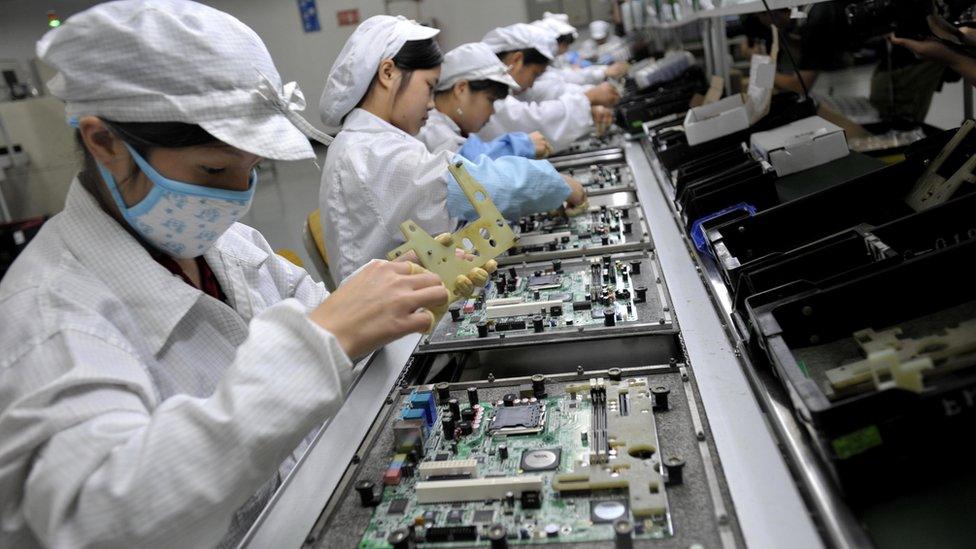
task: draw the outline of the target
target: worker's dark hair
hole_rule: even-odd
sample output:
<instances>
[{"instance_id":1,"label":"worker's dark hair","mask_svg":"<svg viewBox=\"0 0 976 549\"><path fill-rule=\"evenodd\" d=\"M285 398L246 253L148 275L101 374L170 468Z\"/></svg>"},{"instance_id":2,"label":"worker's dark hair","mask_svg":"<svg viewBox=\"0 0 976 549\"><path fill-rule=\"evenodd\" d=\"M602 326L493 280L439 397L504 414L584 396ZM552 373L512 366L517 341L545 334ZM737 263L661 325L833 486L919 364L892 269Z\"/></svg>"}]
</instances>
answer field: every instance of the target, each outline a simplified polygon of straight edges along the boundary
<instances>
[{"instance_id":1,"label":"worker's dark hair","mask_svg":"<svg viewBox=\"0 0 976 549\"><path fill-rule=\"evenodd\" d=\"M493 80L484 79L482 80L468 81L469 89L473 92L486 92L493 101L496 100L505 99L509 93L509 86ZM453 87L436 92L435 96L441 96L452 91Z\"/></svg>"},{"instance_id":2,"label":"worker's dark hair","mask_svg":"<svg viewBox=\"0 0 976 549\"><path fill-rule=\"evenodd\" d=\"M547 66L550 62L549 58L548 58L534 48L529 48L521 50L513 50L497 53L498 58L504 62L509 55L519 51L521 51L523 55L523 63L529 65L540 65Z\"/></svg>"},{"instance_id":3,"label":"worker's dark hair","mask_svg":"<svg viewBox=\"0 0 976 549\"><path fill-rule=\"evenodd\" d=\"M575 37L573 33L569 33L561 35L557 38L557 43L561 45L565 44L567 45L571 44L575 42Z\"/></svg>"},{"instance_id":4,"label":"worker's dark hair","mask_svg":"<svg viewBox=\"0 0 976 549\"><path fill-rule=\"evenodd\" d=\"M175 122L117 122L102 118L102 122L114 133L143 157L147 159L151 149L158 148L176 148L223 143L198 125ZM95 159L85 145L80 130L76 130L75 135L76 144L83 157L83 166L78 178L90 192L97 188L97 183L101 178ZM133 161L128 175L119 185L134 178L139 172L139 168Z\"/></svg>"},{"instance_id":5,"label":"worker's dark hair","mask_svg":"<svg viewBox=\"0 0 976 549\"><path fill-rule=\"evenodd\" d=\"M412 76L413 71L418 70L432 69L441 65L444 58L442 50L433 38L409 41L404 43L400 50L392 59L396 67L401 70L403 77L397 92L397 96L406 88ZM378 79L375 74L366 91L356 107L360 107L373 89Z\"/></svg>"}]
</instances>

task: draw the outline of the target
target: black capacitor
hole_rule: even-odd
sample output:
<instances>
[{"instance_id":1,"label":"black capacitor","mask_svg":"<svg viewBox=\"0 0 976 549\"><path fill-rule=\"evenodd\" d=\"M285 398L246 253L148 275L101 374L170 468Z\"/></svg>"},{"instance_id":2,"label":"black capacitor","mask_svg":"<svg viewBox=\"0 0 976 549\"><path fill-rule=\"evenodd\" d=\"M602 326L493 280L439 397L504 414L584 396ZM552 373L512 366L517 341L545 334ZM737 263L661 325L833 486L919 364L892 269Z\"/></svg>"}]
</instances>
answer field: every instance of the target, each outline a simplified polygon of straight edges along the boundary
<instances>
[{"instance_id":1,"label":"black capacitor","mask_svg":"<svg viewBox=\"0 0 976 549\"><path fill-rule=\"evenodd\" d=\"M473 408L466 408L461 411L461 416L462 420L470 422L474 420L476 413Z\"/></svg>"},{"instance_id":2,"label":"black capacitor","mask_svg":"<svg viewBox=\"0 0 976 549\"><path fill-rule=\"evenodd\" d=\"M626 234L632 234L632 222L627 221L629 222L623 222L623 233Z\"/></svg>"},{"instance_id":3,"label":"black capacitor","mask_svg":"<svg viewBox=\"0 0 976 549\"><path fill-rule=\"evenodd\" d=\"M538 399L542 399L546 397L546 392L545 387L546 381L545 377L541 374L535 374L530 378L532 386L533 396Z\"/></svg>"},{"instance_id":4,"label":"black capacitor","mask_svg":"<svg viewBox=\"0 0 976 549\"><path fill-rule=\"evenodd\" d=\"M629 300L631 296L630 290L623 288L615 291L615 297L619 300Z\"/></svg>"},{"instance_id":5,"label":"black capacitor","mask_svg":"<svg viewBox=\"0 0 976 549\"><path fill-rule=\"evenodd\" d=\"M542 271L541 270L537 270L533 272L533 274L535 277L539 277L542 275Z\"/></svg>"},{"instance_id":6,"label":"black capacitor","mask_svg":"<svg viewBox=\"0 0 976 549\"><path fill-rule=\"evenodd\" d=\"M487 532L490 543L490 547L493 549L506 549L509 547L507 539L507 529L501 524L495 524L489 525Z\"/></svg>"},{"instance_id":7,"label":"black capacitor","mask_svg":"<svg viewBox=\"0 0 976 549\"><path fill-rule=\"evenodd\" d=\"M556 259L552 261L552 267L554 272L558 273L562 272L562 267L561 260Z\"/></svg>"},{"instance_id":8,"label":"black capacitor","mask_svg":"<svg viewBox=\"0 0 976 549\"><path fill-rule=\"evenodd\" d=\"M646 301L647 288L642 286L640 287L634 287L635 297L634 301L637 303L642 303Z\"/></svg>"},{"instance_id":9,"label":"black capacitor","mask_svg":"<svg viewBox=\"0 0 976 549\"><path fill-rule=\"evenodd\" d=\"M615 326L615 312L613 308L609 308L604 310L604 326Z\"/></svg>"},{"instance_id":10,"label":"black capacitor","mask_svg":"<svg viewBox=\"0 0 976 549\"><path fill-rule=\"evenodd\" d=\"M479 338L483 338L487 337L488 333L488 327L487 323L483 320L476 323Z\"/></svg>"},{"instance_id":11,"label":"black capacitor","mask_svg":"<svg viewBox=\"0 0 976 549\"><path fill-rule=\"evenodd\" d=\"M443 435L446 440L453 440L456 424L454 417L449 413L445 413L447 414L443 414L442 419Z\"/></svg>"},{"instance_id":12,"label":"black capacitor","mask_svg":"<svg viewBox=\"0 0 976 549\"><path fill-rule=\"evenodd\" d=\"M529 220L525 218L521 218L519 221L519 226L521 231L524 232L528 232L529 230Z\"/></svg>"},{"instance_id":13,"label":"black capacitor","mask_svg":"<svg viewBox=\"0 0 976 549\"><path fill-rule=\"evenodd\" d=\"M406 528L399 528L390 533L387 538L387 542L395 549L409 549L413 546L411 532Z\"/></svg>"},{"instance_id":14,"label":"black capacitor","mask_svg":"<svg viewBox=\"0 0 976 549\"><path fill-rule=\"evenodd\" d=\"M625 208L621 210L620 211L621 217L624 219L629 219L630 215L629 212L629 208Z\"/></svg>"},{"instance_id":15,"label":"black capacitor","mask_svg":"<svg viewBox=\"0 0 976 549\"><path fill-rule=\"evenodd\" d=\"M467 392L469 404L472 408L479 403L479 398L478 391L476 387L468 387Z\"/></svg>"},{"instance_id":16,"label":"black capacitor","mask_svg":"<svg viewBox=\"0 0 976 549\"><path fill-rule=\"evenodd\" d=\"M667 484L672 485L683 484L683 468L685 464L685 460L679 456L672 455L665 459L664 463L667 474Z\"/></svg>"},{"instance_id":17,"label":"black capacitor","mask_svg":"<svg viewBox=\"0 0 976 549\"><path fill-rule=\"evenodd\" d=\"M445 382L440 382L435 385L437 400L440 405L445 405L450 398L450 385Z\"/></svg>"},{"instance_id":18,"label":"black capacitor","mask_svg":"<svg viewBox=\"0 0 976 549\"><path fill-rule=\"evenodd\" d=\"M363 480L356 483L355 488L360 497L362 507L371 507L376 506L379 502L374 493L374 482L367 480Z\"/></svg>"},{"instance_id":19,"label":"black capacitor","mask_svg":"<svg viewBox=\"0 0 976 549\"><path fill-rule=\"evenodd\" d=\"M629 262L631 267L631 273L634 274L640 274L641 272L641 262L638 258L638 260L632 260Z\"/></svg>"},{"instance_id":20,"label":"black capacitor","mask_svg":"<svg viewBox=\"0 0 976 549\"><path fill-rule=\"evenodd\" d=\"M403 463L400 468L402 476L406 478L412 477L414 473L414 465L411 463Z\"/></svg>"},{"instance_id":21,"label":"black capacitor","mask_svg":"<svg viewBox=\"0 0 976 549\"><path fill-rule=\"evenodd\" d=\"M512 292L516 291L517 287L517 281L514 279L509 279L506 289L507 292Z\"/></svg>"},{"instance_id":22,"label":"black capacitor","mask_svg":"<svg viewBox=\"0 0 976 549\"><path fill-rule=\"evenodd\" d=\"M450 449L451 453L456 455L458 452L458 445L456 442L452 442L451 446L450 444Z\"/></svg>"},{"instance_id":23,"label":"black capacitor","mask_svg":"<svg viewBox=\"0 0 976 549\"><path fill-rule=\"evenodd\" d=\"M503 460L508 458L508 449L506 444L500 444L497 448L499 459Z\"/></svg>"},{"instance_id":24,"label":"black capacitor","mask_svg":"<svg viewBox=\"0 0 976 549\"><path fill-rule=\"evenodd\" d=\"M515 401L518 397L514 394L510 393L503 396L503 405L507 407L513 406Z\"/></svg>"},{"instance_id":25,"label":"black capacitor","mask_svg":"<svg viewBox=\"0 0 976 549\"><path fill-rule=\"evenodd\" d=\"M608 369L608 376L610 380L615 381L622 381L622 370L617 367Z\"/></svg>"},{"instance_id":26,"label":"black capacitor","mask_svg":"<svg viewBox=\"0 0 976 549\"><path fill-rule=\"evenodd\" d=\"M554 317L561 316L563 312L563 309L561 305L554 305L550 307L550 309L549 314Z\"/></svg>"},{"instance_id":27,"label":"black capacitor","mask_svg":"<svg viewBox=\"0 0 976 549\"><path fill-rule=\"evenodd\" d=\"M632 311L633 307L631 303L627 301L626 306L626 310L629 315Z\"/></svg>"},{"instance_id":28,"label":"black capacitor","mask_svg":"<svg viewBox=\"0 0 976 549\"><path fill-rule=\"evenodd\" d=\"M496 292L500 293L504 293L507 285L506 279L502 276L496 280Z\"/></svg>"},{"instance_id":29,"label":"black capacitor","mask_svg":"<svg viewBox=\"0 0 976 549\"><path fill-rule=\"evenodd\" d=\"M615 521L613 525L615 536L615 549L633 549L633 526L629 520L624 518L620 518Z\"/></svg>"},{"instance_id":30,"label":"black capacitor","mask_svg":"<svg viewBox=\"0 0 976 549\"><path fill-rule=\"evenodd\" d=\"M625 269L627 268L621 270L621 277L624 282L628 281L629 275L629 269Z\"/></svg>"},{"instance_id":31,"label":"black capacitor","mask_svg":"<svg viewBox=\"0 0 976 549\"><path fill-rule=\"evenodd\" d=\"M454 303L449 307L449 311L451 316L452 321L456 322L460 320L461 309L461 305L458 303Z\"/></svg>"},{"instance_id":32,"label":"black capacitor","mask_svg":"<svg viewBox=\"0 0 976 549\"><path fill-rule=\"evenodd\" d=\"M554 240L553 242L547 243L546 246L546 251L555 251L558 249L558 245Z\"/></svg>"},{"instance_id":33,"label":"black capacitor","mask_svg":"<svg viewBox=\"0 0 976 549\"><path fill-rule=\"evenodd\" d=\"M568 236L564 236L560 237L560 242L564 244L569 242L570 241L570 237Z\"/></svg>"},{"instance_id":34,"label":"black capacitor","mask_svg":"<svg viewBox=\"0 0 976 549\"><path fill-rule=\"evenodd\" d=\"M513 279L513 280L517 278L517 272L515 268L511 266L508 270L509 277Z\"/></svg>"},{"instance_id":35,"label":"black capacitor","mask_svg":"<svg viewBox=\"0 0 976 549\"><path fill-rule=\"evenodd\" d=\"M454 398L450 398L447 403L450 412L454 418L460 418L460 407L458 399Z\"/></svg>"},{"instance_id":36,"label":"black capacitor","mask_svg":"<svg viewBox=\"0 0 976 549\"><path fill-rule=\"evenodd\" d=\"M602 261L603 265L608 266L612 263L612 257L609 255L606 255L602 256Z\"/></svg>"},{"instance_id":37,"label":"black capacitor","mask_svg":"<svg viewBox=\"0 0 976 549\"><path fill-rule=\"evenodd\" d=\"M472 434L473 430L472 424L468 421L462 421L458 423L458 427L460 430L462 435L468 435Z\"/></svg>"},{"instance_id":38,"label":"black capacitor","mask_svg":"<svg viewBox=\"0 0 976 549\"><path fill-rule=\"evenodd\" d=\"M543 331L543 317L540 315L535 315L532 319L532 323L534 332L539 333Z\"/></svg>"},{"instance_id":39,"label":"black capacitor","mask_svg":"<svg viewBox=\"0 0 976 549\"><path fill-rule=\"evenodd\" d=\"M605 213L607 210L608 209L606 205L601 205L600 207L600 211L603 213Z\"/></svg>"},{"instance_id":40,"label":"black capacitor","mask_svg":"<svg viewBox=\"0 0 976 549\"><path fill-rule=\"evenodd\" d=\"M668 398L670 391L668 387L662 385L651 387L651 391L654 397L653 409L656 411L667 411L669 408Z\"/></svg>"},{"instance_id":41,"label":"black capacitor","mask_svg":"<svg viewBox=\"0 0 976 549\"><path fill-rule=\"evenodd\" d=\"M601 234L601 244L604 245L608 245L609 243L609 235L605 234Z\"/></svg>"},{"instance_id":42,"label":"black capacitor","mask_svg":"<svg viewBox=\"0 0 976 549\"><path fill-rule=\"evenodd\" d=\"M535 290L533 293L533 299L538 300L540 299L541 295L540 291L539 290Z\"/></svg>"},{"instance_id":43,"label":"black capacitor","mask_svg":"<svg viewBox=\"0 0 976 549\"><path fill-rule=\"evenodd\" d=\"M604 269L602 274L603 280L604 283L608 283L610 280L610 273L608 269Z\"/></svg>"}]
</instances>

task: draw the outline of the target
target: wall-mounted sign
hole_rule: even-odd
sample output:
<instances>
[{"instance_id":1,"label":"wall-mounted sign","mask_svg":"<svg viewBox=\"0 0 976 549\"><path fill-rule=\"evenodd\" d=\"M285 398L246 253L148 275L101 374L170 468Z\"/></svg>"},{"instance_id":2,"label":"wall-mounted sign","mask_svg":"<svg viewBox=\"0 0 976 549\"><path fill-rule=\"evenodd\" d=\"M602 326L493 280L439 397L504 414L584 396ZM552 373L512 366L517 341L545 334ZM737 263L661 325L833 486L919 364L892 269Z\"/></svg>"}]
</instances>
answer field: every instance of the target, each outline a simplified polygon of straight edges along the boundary
<instances>
[{"instance_id":1,"label":"wall-mounted sign","mask_svg":"<svg viewBox=\"0 0 976 549\"><path fill-rule=\"evenodd\" d=\"M358 9L337 10L337 21L339 26L357 25L360 21L360 15Z\"/></svg>"},{"instance_id":2,"label":"wall-mounted sign","mask_svg":"<svg viewBox=\"0 0 976 549\"><path fill-rule=\"evenodd\" d=\"M313 32L317 32L321 30L315 0L298 0L298 6L303 27L305 33Z\"/></svg>"}]
</instances>

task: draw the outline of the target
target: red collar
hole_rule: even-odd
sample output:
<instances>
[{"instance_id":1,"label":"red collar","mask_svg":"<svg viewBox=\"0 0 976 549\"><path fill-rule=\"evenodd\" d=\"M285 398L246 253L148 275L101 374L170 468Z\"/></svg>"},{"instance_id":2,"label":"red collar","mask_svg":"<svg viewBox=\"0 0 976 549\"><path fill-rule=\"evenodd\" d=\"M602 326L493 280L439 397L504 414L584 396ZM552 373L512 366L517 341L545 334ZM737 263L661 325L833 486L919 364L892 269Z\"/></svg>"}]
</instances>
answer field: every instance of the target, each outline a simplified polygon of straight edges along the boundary
<instances>
[{"instance_id":1,"label":"red collar","mask_svg":"<svg viewBox=\"0 0 976 549\"><path fill-rule=\"evenodd\" d=\"M196 261L200 274L201 286L200 290L206 294L225 303L227 299L214 273L207 263L203 256L197 256ZM150 249L149 253L157 262L168 270L173 274L178 276L186 283L193 286L193 283L180 266L171 256L156 250Z\"/></svg>"}]
</instances>

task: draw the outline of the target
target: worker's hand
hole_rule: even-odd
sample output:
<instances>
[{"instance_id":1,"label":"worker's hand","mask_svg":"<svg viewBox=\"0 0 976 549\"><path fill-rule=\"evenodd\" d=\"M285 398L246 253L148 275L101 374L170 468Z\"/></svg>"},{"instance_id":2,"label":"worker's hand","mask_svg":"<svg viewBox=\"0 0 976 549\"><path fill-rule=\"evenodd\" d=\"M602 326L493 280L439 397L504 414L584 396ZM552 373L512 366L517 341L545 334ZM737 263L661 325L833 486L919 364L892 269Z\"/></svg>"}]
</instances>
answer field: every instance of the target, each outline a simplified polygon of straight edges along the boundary
<instances>
[{"instance_id":1,"label":"worker's hand","mask_svg":"<svg viewBox=\"0 0 976 549\"><path fill-rule=\"evenodd\" d=\"M563 174L562 175L571 192L566 201L571 207L578 206L587 201L587 194L581 183L577 180L567 175Z\"/></svg>"},{"instance_id":2,"label":"worker's hand","mask_svg":"<svg viewBox=\"0 0 976 549\"><path fill-rule=\"evenodd\" d=\"M954 63L961 54L957 52L942 42L934 39L928 40L917 40L905 38L900 38L894 35L890 35L889 39L892 44L904 47L913 52L918 57L928 60L937 61L949 64Z\"/></svg>"},{"instance_id":3,"label":"worker's hand","mask_svg":"<svg viewBox=\"0 0 976 549\"><path fill-rule=\"evenodd\" d=\"M617 79L627 74L630 68L630 63L623 61L618 61L608 66L605 70L605 75L607 79Z\"/></svg>"},{"instance_id":4,"label":"worker's hand","mask_svg":"<svg viewBox=\"0 0 976 549\"><path fill-rule=\"evenodd\" d=\"M620 95L618 90L615 86L608 82L604 82L594 86L585 92L585 94L593 106L599 105L606 107L613 107L620 101Z\"/></svg>"},{"instance_id":5,"label":"worker's hand","mask_svg":"<svg viewBox=\"0 0 976 549\"><path fill-rule=\"evenodd\" d=\"M433 326L434 316L428 309L444 308L447 304L448 292L437 276L411 262L390 262L376 260L367 265L356 274L345 280L341 286L308 315L311 320L334 335L349 357L360 357L409 333L428 331Z\"/></svg>"},{"instance_id":6,"label":"worker's hand","mask_svg":"<svg viewBox=\"0 0 976 549\"><path fill-rule=\"evenodd\" d=\"M591 108L591 112L595 129L596 136L602 136L610 127L613 123L613 113L609 108L597 105Z\"/></svg>"},{"instance_id":7,"label":"worker's hand","mask_svg":"<svg viewBox=\"0 0 976 549\"><path fill-rule=\"evenodd\" d=\"M537 131L535 131L528 134L534 145L536 159L542 159L547 158L553 151L551 145L544 135Z\"/></svg>"},{"instance_id":8,"label":"worker's hand","mask_svg":"<svg viewBox=\"0 0 976 549\"><path fill-rule=\"evenodd\" d=\"M398 262L410 262L421 266L418 256L414 250L411 249L391 261Z\"/></svg>"}]
</instances>

